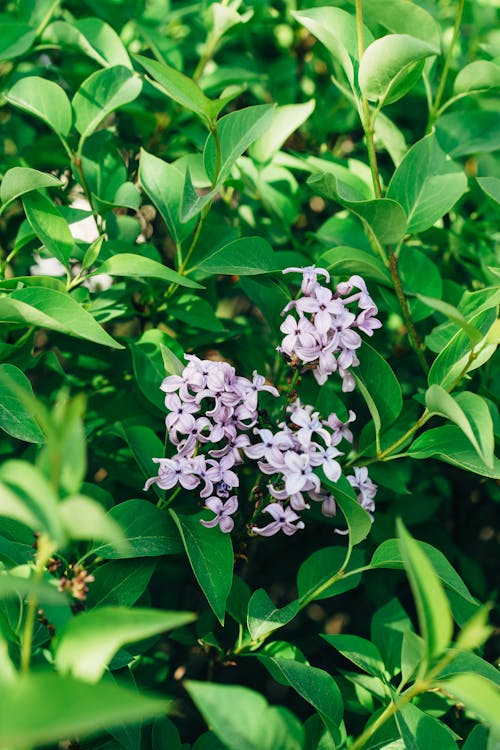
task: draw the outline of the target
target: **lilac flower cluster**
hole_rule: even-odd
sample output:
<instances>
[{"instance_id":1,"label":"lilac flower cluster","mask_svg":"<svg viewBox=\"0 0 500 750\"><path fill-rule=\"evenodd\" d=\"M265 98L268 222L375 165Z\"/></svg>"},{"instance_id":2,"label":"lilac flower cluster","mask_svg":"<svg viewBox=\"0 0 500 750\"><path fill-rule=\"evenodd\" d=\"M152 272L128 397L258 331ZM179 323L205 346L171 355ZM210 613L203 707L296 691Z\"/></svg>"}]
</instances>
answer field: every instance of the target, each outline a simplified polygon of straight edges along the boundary
<instances>
[{"instance_id":1,"label":"lilac flower cluster","mask_svg":"<svg viewBox=\"0 0 500 750\"><path fill-rule=\"evenodd\" d=\"M302 296L288 303L282 312L286 317L280 329L285 335L279 350L293 364L302 363L312 369L317 382L322 386L331 373L338 372L343 381L342 390L346 392L353 390L356 385L350 369L359 365L356 353L362 342L358 330L371 336L374 330L381 327L381 322L375 317L379 311L369 294L364 281L360 276L354 275L346 282L339 283L335 292L319 283L317 278L323 276L328 284L331 279L327 270L312 266L304 268L286 268L283 273L297 272L303 275L301 286ZM355 303L358 309L355 314L349 306ZM288 314L293 309L297 315Z\"/></svg>"},{"instance_id":2,"label":"lilac flower cluster","mask_svg":"<svg viewBox=\"0 0 500 750\"><path fill-rule=\"evenodd\" d=\"M337 447L343 439L352 443L353 437L348 425L355 420L355 414L350 410L347 422L342 422L334 412L324 421L311 405L302 405L298 398L286 409L290 414L289 423L282 422L276 434L267 429L254 428L254 433L260 437L260 442L242 448L246 456L257 461L261 473L274 476L267 488L270 496L277 501L266 506L263 510L275 519L263 527L252 526L252 531L258 535L271 536L281 530L288 536L305 527L299 513L310 507L306 499L321 503L321 512L326 516L336 516L336 503L333 495L322 487L320 479L315 471L319 466L330 481L337 482L343 472L337 458L343 454ZM368 510L374 510L374 498L377 488L369 478L366 468L355 469L355 475L346 478L358 492L358 502Z\"/></svg>"},{"instance_id":3,"label":"lilac flower cluster","mask_svg":"<svg viewBox=\"0 0 500 750\"><path fill-rule=\"evenodd\" d=\"M251 443L247 432L257 424L258 392L267 391L276 396L280 395L274 387L265 384L265 378L254 371L252 380L236 375L235 369L226 362L202 360L193 355L185 355L188 363L179 376L175 375L166 377L160 388L166 393L165 404L169 412L165 420L169 439L176 448L176 454L170 458L153 458L159 465L158 475L149 479L144 486L145 491L155 482L161 489L171 489L178 486L191 491L202 485L199 495L205 500L205 506L216 514L213 519L201 522L208 527L219 526L226 534L234 528L233 514L238 510L238 501L235 492L240 482L234 468L243 462L240 451ZM199 447L209 443L214 447L209 448L206 455L198 452Z\"/></svg>"}]
</instances>

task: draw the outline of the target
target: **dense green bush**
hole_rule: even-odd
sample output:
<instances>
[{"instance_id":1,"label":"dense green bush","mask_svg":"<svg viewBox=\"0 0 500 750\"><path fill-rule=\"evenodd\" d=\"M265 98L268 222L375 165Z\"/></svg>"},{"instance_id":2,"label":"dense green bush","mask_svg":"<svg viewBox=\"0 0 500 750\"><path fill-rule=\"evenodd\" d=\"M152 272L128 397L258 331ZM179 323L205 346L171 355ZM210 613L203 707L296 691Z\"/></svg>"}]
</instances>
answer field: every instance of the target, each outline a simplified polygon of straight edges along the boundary
<instances>
[{"instance_id":1,"label":"dense green bush","mask_svg":"<svg viewBox=\"0 0 500 750\"><path fill-rule=\"evenodd\" d=\"M136 750L322 750L376 748L494 750L500 740L500 701L491 612L495 596L495 515L500 467L493 448L499 425L498 227L500 122L496 97L500 82L495 7L486 0L359 0L299 9L293 2L171 4L166 0L7 0L0 16L0 272L0 427L2 433L0 479L0 747L10 750L70 742L70 747Z\"/></svg>"}]
</instances>

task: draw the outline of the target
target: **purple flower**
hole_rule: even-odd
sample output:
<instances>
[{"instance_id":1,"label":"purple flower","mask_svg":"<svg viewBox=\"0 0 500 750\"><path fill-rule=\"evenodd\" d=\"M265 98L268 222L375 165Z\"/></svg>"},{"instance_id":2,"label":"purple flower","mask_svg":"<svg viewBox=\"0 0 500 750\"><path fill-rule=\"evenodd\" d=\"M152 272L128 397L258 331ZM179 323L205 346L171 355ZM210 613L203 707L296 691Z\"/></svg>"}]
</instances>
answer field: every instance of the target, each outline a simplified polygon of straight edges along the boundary
<instances>
[{"instance_id":1,"label":"purple flower","mask_svg":"<svg viewBox=\"0 0 500 750\"><path fill-rule=\"evenodd\" d=\"M377 492L377 487L368 476L368 469L365 467L354 467L354 476L347 476L347 479L353 488L358 491L357 494L357 498L359 503L369 514L373 521L372 513L375 509L375 504L374 499Z\"/></svg>"},{"instance_id":2,"label":"purple flower","mask_svg":"<svg viewBox=\"0 0 500 750\"><path fill-rule=\"evenodd\" d=\"M331 413L326 421L323 421L323 424L333 430L333 440L334 444L338 444L342 439L346 439L349 443L353 443L353 436L351 430L346 426L356 420L356 414L350 409L348 418L346 422L342 422L335 413Z\"/></svg>"},{"instance_id":3,"label":"purple flower","mask_svg":"<svg viewBox=\"0 0 500 750\"><path fill-rule=\"evenodd\" d=\"M308 295L313 292L317 284L317 276L323 276L328 284L330 281L330 275L326 269L318 268L312 266L300 268L298 267L290 267L282 270L283 274L294 273L301 273L303 277L301 288L303 294Z\"/></svg>"},{"instance_id":4,"label":"purple flower","mask_svg":"<svg viewBox=\"0 0 500 750\"><path fill-rule=\"evenodd\" d=\"M231 517L238 509L238 501L236 496L231 496L224 502L218 497L211 497L206 500L205 507L216 514L214 518L208 521L201 519L199 523L208 528L214 528L217 524L223 533L230 533L234 527L234 521Z\"/></svg>"},{"instance_id":5,"label":"purple flower","mask_svg":"<svg viewBox=\"0 0 500 750\"><path fill-rule=\"evenodd\" d=\"M263 536L271 536L282 530L288 537L296 532L296 531L305 527L303 521L299 520L300 517L290 508L285 508L279 503L271 503L263 509L263 512L270 514L275 520L271 522L266 526L261 528L253 526L251 530L256 534Z\"/></svg>"},{"instance_id":6,"label":"purple flower","mask_svg":"<svg viewBox=\"0 0 500 750\"><path fill-rule=\"evenodd\" d=\"M159 464L159 471L157 476L149 479L145 482L144 490L148 490L151 485L155 483L162 489L170 489L179 484L186 489L191 490L199 486L200 480L196 473L191 459L184 456L177 456L170 458L153 458L153 461Z\"/></svg>"}]
</instances>

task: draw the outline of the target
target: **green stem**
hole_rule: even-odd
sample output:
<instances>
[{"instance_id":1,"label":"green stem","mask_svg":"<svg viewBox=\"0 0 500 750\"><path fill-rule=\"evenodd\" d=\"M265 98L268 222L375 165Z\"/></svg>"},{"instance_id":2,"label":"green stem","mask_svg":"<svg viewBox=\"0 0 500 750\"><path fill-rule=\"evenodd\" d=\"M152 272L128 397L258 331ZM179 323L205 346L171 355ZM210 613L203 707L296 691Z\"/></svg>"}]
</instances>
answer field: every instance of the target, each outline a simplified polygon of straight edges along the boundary
<instances>
[{"instance_id":1,"label":"green stem","mask_svg":"<svg viewBox=\"0 0 500 750\"><path fill-rule=\"evenodd\" d=\"M40 35L48 24L53 14L60 4L60 0L54 0L50 8L40 23L36 30L36 36Z\"/></svg>"},{"instance_id":2,"label":"green stem","mask_svg":"<svg viewBox=\"0 0 500 750\"><path fill-rule=\"evenodd\" d=\"M453 31L452 39L448 48L442 73L441 78L434 101L429 113L429 118L426 133L430 132L435 121L439 113L439 109L444 92L451 63L454 47L458 37L464 8L465 0L459 0L458 8Z\"/></svg>"},{"instance_id":3,"label":"green stem","mask_svg":"<svg viewBox=\"0 0 500 750\"><path fill-rule=\"evenodd\" d=\"M416 331L404 293L398 267L398 257L389 247L389 269L393 282L395 292L399 302L407 329L409 339L412 346L416 353L424 371L427 375L429 368L424 353L424 347Z\"/></svg>"},{"instance_id":4,"label":"green stem","mask_svg":"<svg viewBox=\"0 0 500 750\"><path fill-rule=\"evenodd\" d=\"M21 671L25 673L29 671L31 657L32 645L38 602L35 592L28 599L26 616L21 641L20 657ZM56 548L47 535L41 534L38 539L38 545L37 549L33 579L34 589L38 587L42 580L46 564Z\"/></svg>"},{"instance_id":5,"label":"green stem","mask_svg":"<svg viewBox=\"0 0 500 750\"><path fill-rule=\"evenodd\" d=\"M404 693L396 703L392 702L388 704L384 710L377 718L354 742L348 750L360 750L366 743L377 731L381 726L399 710L411 701L415 697L422 692L425 692L428 688L427 682L417 682L405 693Z\"/></svg>"}]
</instances>

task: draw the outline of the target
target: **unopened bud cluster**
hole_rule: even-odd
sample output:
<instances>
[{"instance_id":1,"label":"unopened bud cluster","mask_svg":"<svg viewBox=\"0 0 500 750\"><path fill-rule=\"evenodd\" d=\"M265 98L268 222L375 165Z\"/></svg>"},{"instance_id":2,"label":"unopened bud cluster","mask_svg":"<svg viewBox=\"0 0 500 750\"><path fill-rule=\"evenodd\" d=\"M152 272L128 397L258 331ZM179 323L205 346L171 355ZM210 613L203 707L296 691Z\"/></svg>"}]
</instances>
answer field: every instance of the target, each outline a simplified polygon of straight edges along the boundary
<instances>
[{"instance_id":1,"label":"unopened bud cluster","mask_svg":"<svg viewBox=\"0 0 500 750\"><path fill-rule=\"evenodd\" d=\"M268 477L266 494L259 489L249 500L256 505L245 508L250 533L268 537L280 531L289 536L305 526L301 513L310 508L310 502L321 503L321 511L326 516L336 515L336 501L330 490L322 484L318 472L320 468L329 482L336 483L343 473L339 458L345 454L338 448L343 441L352 444L353 437L348 425L357 418L352 410L344 423L334 412L325 419L312 407L294 398L274 423L275 429L261 426L258 405L259 393L266 391L276 398L280 392L255 371L251 380L236 374L234 367L223 361L202 360L193 355L185 355L188 362L181 374L168 376L161 385L168 413L166 420L168 439L176 451L170 458L153 458L158 465L158 474L146 482L145 491L154 483L164 490L184 489L196 492L214 517L200 522L207 527L218 526L225 534L234 530L234 514L238 511L239 467L248 459L257 463L260 477ZM302 271L303 276L301 288L303 296L289 303L282 314L295 310L298 320L288 313L281 329L287 335L279 349L295 368L311 369L320 385L335 371L342 377L344 391L352 390L355 382L349 369L360 363L354 352L362 343L357 329L369 334L382 325L375 317L377 310L361 278L355 275L347 282L338 285L335 293L317 282L318 275L330 279L327 270L311 267L303 269L287 268L284 272ZM376 487L369 478L366 467L355 467L353 475L347 476L360 504L371 514L374 510ZM272 519L265 525L255 525L261 512ZM356 314L348 306L358 307Z\"/></svg>"}]
</instances>

